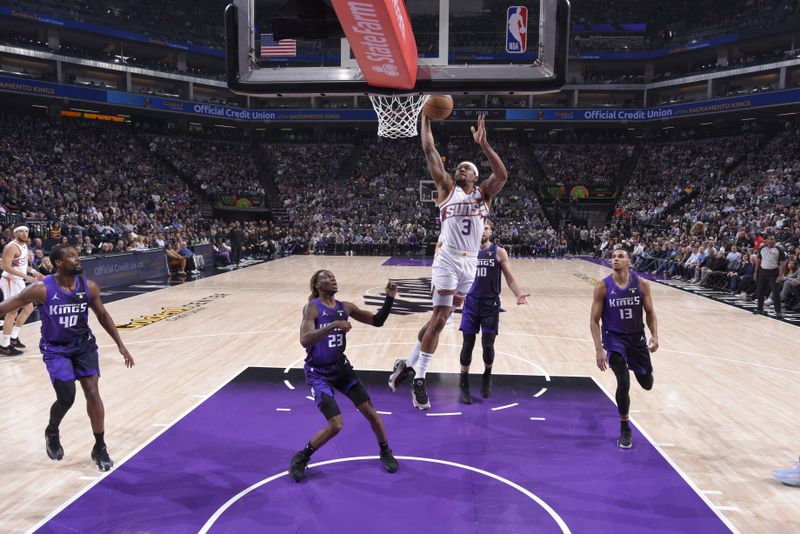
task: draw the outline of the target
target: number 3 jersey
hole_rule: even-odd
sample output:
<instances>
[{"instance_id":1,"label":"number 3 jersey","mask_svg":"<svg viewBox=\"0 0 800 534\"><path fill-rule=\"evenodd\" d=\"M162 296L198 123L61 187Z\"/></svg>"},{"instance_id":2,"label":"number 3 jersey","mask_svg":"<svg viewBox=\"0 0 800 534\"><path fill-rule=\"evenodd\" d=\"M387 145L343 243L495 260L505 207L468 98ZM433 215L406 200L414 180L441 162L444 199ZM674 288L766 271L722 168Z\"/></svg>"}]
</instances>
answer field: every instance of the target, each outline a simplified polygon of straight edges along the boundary
<instances>
[{"instance_id":1,"label":"number 3 jersey","mask_svg":"<svg viewBox=\"0 0 800 534\"><path fill-rule=\"evenodd\" d=\"M613 281L613 274L602 280L606 287L604 305L602 315L602 331L607 332L618 334L629 334L640 333L644 331L643 314L643 297L638 275L633 272L629 272L629 284L625 288L621 288Z\"/></svg>"},{"instance_id":2,"label":"number 3 jersey","mask_svg":"<svg viewBox=\"0 0 800 534\"><path fill-rule=\"evenodd\" d=\"M306 348L307 354L305 361L306 367L317 368L325 368L345 360L346 333L335 328L315 344ZM317 307L317 317L315 321L315 330L339 320L347 321L349 317L342 301L335 300L335 308L330 308L326 306L317 298L310 301L308 305Z\"/></svg>"},{"instance_id":3,"label":"number 3 jersey","mask_svg":"<svg viewBox=\"0 0 800 534\"><path fill-rule=\"evenodd\" d=\"M449 197L439 205L441 224L440 240L447 246L454 249L476 255L480 247L485 222L485 218L489 216L489 209L479 187L477 187L469 194L465 193L461 187L455 186Z\"/></svg>"},{"instance_id":4,"label":"number 3 jersey","mask_svg":"<svg viewBox=\"0 0 800 534\"><path fill-rule=\"evenodd\" d=\"M94 337L88 325L88 314L90 294L85 276L76 276L76 288L70 292L60 287L52 274L42 279L47 291L45 303L40 308L41 322L41 332L40 349L43 354L47 353L68 356L97 349Z\"/></svg>"}]
</instances>

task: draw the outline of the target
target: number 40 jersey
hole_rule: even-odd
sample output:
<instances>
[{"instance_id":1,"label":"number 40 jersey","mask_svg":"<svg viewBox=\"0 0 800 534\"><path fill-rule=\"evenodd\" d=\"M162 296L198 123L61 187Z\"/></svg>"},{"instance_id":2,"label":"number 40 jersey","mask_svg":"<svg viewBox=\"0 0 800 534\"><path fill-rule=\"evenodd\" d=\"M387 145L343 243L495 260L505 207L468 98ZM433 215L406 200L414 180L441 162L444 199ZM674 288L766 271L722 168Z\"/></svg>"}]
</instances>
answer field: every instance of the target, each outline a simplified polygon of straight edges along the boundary
<instances>
[{"instance_id":1,"label":"number 40 jersey","mask_svg":"<svg viewBox=\"0 0 800 534\"><path fill-rule=\"evenodd\" d=\"M88 284L84 276L76 276L76 288L72 291L67 291L60 287L54 275L50 275L42 279L48 293L45 302L40 308L41 322L41 334L40 349L43 354L56 354L68 356L85 352L96 349L95 339L88 324L88 314L90 294Z\"/></svg>"}]
</instances>

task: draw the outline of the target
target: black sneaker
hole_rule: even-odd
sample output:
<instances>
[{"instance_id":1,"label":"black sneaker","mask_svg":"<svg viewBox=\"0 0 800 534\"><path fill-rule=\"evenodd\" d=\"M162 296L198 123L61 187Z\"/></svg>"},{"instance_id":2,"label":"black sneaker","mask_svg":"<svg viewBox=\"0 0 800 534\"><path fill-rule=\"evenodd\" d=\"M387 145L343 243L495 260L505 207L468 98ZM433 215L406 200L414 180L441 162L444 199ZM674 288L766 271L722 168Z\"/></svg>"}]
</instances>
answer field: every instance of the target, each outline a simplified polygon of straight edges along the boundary
<instances>
[{"instance_id":1,"label":"black sneaker","mask_svg":"<svg viewBox=\"0 0 800 534\"><path fill-rule=\"evenodd\" d=\"M63 459L64 455L64 450L60 443L59 432L50 433L45 430L46 446L46 451L49 458L53 460L59 461Z\"/></svg>"},{"instance_id":2,"label":"black sneaker","mask_svg":"<svg viewBox=\"0 0 800 534\"><path fill-rule=\"evenodd\" d=\"M397 359L395 362L393 371L389 378L388 384L392 392L396 391L397 387L407 378L410 376L414 376L415 372L413 368L406 365L406 361L403 359Z\"/></svg>"},{"instance_id":3,"label":"black sneaker","mask_svg":"<svg viewBox=\"0 0 800 534\"><path fill-rule=\"evenodd\" d=\"M6 347L0 346L0 354L8 356L14 356L23 354L23 352L15 347L11 343Z\"/></svg>"},{"instance_id":4,"label":"black sneaker","mask_svg":"<svg viewBox=\"0 0 800 534\"><path fill-rule=\"evenodd\" d=\"M492 379L491 375L485 375L485 373L482 377L481 396L485 399L490 397L492 385Z\"/></svg>"},{"instance_id":5,"label":"black sneaker","mask_svg":"<svg viewBox=\"0 0 800 534\"><path fill-rule=\"evenodd\" d=\"M632 446L632 433L630 427L622 427L620 433L617 443L620 448L626 449L630 449Z\"/></svg>"},{"instance_id":6,"label":"black sneaker","mask_svg":"<svg viewBox=\"0 0 800 534\"><path fill-rule=\"evenodd\" d=\"M97 466L100 471L109 471L114 464L108 455L107 450L105 446L101 447L95 447L92 449L91 456L92 460L96 463Z\"/></svg>"},{"instance_id":7,"label":"black sneaker","mask_svg":"<svg viewBox=\"0 0 800 534\"><path fill-rule=\"evenodd\" d=\"M387 449L380 452L380 459L385 470L390 473L395 473L399 468L399 464L393 455L391 449Z\"/></svg>"},{"instance_id":8,"label":"black sneaker","mask_svg":"<svg viewBox=\"0 0 800 534\"><path fill-rule=\"evenodd\" d=\"M431 407L428 395L426 391L424 378L415 378L412 383L412 401L414 406L419 410L426 410Z\"/></svg>"},{"instance_id":9,"label":"black sneaker","mask_svg":"<svg viewBox=\"0 0 800 534\"><path fill-rule=\"evenodd\" d=\"M459 398L459 402L469 405L473 403L473 400L470 393L468 385L463 384L458 388L460 389Z\"/></svg>"},{"instance_id":10,"label":"black sneaker","mask_svg":"<svg viewBox=\"0 0 800 534\"><path fill-rule=\"evenodd\" d=\"M23 349L27 347L19 340L19 338L11 338L10 341L10 345L14 347L19 349Z\"/></svg>"},{"instance_id":11,"label":"black sneaker","mask_svg":"<svg viewBox=\"0 0 800 534\"><path fill-rule=\"evenodd\" d=\"M292 479L298 482L305 478L305 471L307 468L307 464L310 458L309 457L304 450L300 450L292 457L288 471Z\"/></svg>"}]
</instances>

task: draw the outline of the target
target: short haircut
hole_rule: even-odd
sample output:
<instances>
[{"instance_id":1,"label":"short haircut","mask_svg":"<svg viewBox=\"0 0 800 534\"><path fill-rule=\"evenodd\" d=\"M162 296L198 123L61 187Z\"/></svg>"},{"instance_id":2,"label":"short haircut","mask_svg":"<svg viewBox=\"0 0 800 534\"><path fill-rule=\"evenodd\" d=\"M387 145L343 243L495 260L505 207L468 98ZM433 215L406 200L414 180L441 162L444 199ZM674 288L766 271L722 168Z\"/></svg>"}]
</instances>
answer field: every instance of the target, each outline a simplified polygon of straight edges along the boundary
<instances>
[{"instance_id":1,"label":"short haircut","mask_svg":"<svg viewBox=\"0 0 800 534\"><path fill-rule=\"evenodd\" d=\"M615 248L612 252L612 256L615 251L621 251L625 252L628 258L631 259L631 252L625 247L621 245Z\"/></svg>"},{"instance_id":2,"label":"short haircut","mask_svg":"<svg viewBox=\"0 0 800 534\"><path fill-rule=\"evenodd\" d=\"M67 248L74 248L70 245L64 245L58 244L51 248L49 255L50 259L53 264L57 261L62 260Z\"/></svg>"}]
</instances>

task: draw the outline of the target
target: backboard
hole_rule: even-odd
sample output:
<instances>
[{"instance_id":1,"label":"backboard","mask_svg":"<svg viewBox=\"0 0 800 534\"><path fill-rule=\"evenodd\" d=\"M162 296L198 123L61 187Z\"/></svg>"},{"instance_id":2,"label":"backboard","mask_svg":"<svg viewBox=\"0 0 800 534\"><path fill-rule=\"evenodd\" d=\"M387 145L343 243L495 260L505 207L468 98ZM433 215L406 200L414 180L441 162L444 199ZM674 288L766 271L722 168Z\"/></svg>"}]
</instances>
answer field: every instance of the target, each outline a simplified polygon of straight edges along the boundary
<instances>
[{"instance_id":1,"label":"backboard","mask_svg":"<svg viewBox=\"0 0 800 534\"><path fill-rule=\"evenodd\" d=\"M568 0L499 1L495 0L408 0L404 2L417 48L418 66L413 89L403 89L369 86L354 57L348 39L339 37L291 38L296 28L290 29L284 24L287 4L305 0L233 0L225 12L228 85L233 92L254 96L295 95L339 95L435 93L454 94L531 94L558 90L565 83L570 5ZM353 0L347 6L367 5L367 0ZM391 0L395 7L402 6L403 0ZM332 0L313 0L329 6Z\"/></svg>"}]
</instances>

